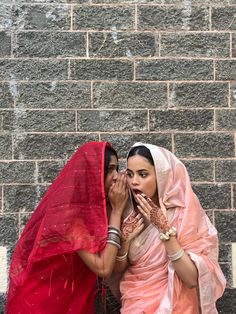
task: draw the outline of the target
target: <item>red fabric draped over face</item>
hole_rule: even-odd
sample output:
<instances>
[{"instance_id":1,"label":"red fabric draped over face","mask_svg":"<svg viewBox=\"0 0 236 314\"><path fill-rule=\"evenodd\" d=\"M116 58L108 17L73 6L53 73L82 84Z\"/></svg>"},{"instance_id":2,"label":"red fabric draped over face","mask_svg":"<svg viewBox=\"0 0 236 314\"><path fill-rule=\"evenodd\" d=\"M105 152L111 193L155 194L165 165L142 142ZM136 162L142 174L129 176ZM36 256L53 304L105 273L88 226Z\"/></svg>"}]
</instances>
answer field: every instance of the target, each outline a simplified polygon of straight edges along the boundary
<instances>
[{"instance_id":1,"label":"red fabric draped over face","mask_svg":"<svg viewBox=\"0 0 236 314\"><path fill-rule=\"evenodd\" d=\"M12 260L10 271L10 283L8 297L8 302L10 302L32 275L35 263L43 269L45 262L50 269L50 259L56 263L62 259L62 255L67 257L80 249L84 249L91 252L97 252L103 250L105 246L107 235L107 227L106 202L104 187L104 159L105 147L111 144L104 142L91 142L81 146L71 158L56 179L52 184L31 217L22 234L17 244ZM87 272L91 272L87 267Z\"/></svg>"}]
</instances>

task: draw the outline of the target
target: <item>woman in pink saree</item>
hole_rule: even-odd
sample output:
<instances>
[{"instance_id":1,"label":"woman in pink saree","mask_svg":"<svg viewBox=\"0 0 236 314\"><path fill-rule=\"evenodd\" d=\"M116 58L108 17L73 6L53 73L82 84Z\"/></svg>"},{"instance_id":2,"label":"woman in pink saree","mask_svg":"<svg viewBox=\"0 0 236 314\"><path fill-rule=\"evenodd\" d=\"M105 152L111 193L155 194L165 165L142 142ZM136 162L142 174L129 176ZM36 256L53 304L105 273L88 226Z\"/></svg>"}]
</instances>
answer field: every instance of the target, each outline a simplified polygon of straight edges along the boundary
<instances>
[{"instance_id":1,"label":"woman in pink saree","mask_svg":"<svg viewBox=\"0 0 236 314\"><path fill-rule=\"evenodd\" d=\"M168 314L172 313L179 314L209 314L218 313L214 302L221 297L224 291L226 282L218 263L218 239L216 230L205 213L197 197L192 190L187 170L183 164L175 155L163 148L148 144L136 143L131 149L128 155L127 168L127 180L136 204L134 210L142 213L145 224L145 229L131 241L127 241L123 244L122 251L118 252L118 264L120 270L127 268L120 283L121 300L122 304L121 313ZM127 235L133 230L126 227ZM125 249L129 255L125 256Z\"/></svg>"}]
</instances>

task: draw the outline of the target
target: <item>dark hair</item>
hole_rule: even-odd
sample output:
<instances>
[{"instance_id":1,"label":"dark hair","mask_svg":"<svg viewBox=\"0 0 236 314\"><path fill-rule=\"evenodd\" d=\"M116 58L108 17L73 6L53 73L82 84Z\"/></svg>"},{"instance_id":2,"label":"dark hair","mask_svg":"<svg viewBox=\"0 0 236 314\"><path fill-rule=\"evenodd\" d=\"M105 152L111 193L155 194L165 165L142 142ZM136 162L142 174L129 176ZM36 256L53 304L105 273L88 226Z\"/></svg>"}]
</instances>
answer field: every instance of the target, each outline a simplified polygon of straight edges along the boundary
<instances>
[{"instance_id":1,"label":"dark hair","mask_svg":"<svg viewBox=\"0 0 236 314\"><path fill-rule=\"evenodd\" d=\"M115 156L118 160L118 156L115 150L113 150L115 149L109 146L106 146L105 149L104 167L104 180L105 180L108 173L110 160L111 160L111 156Z\"/></svg>"},{"instance_id":2,"label":"dark hair","mask_svg":"<svg viewBox=\"0 0 236 314\"><path fill-rule=\"evenodd\" d=\"M129 152L127 159L128 159L133 156L138 155L139 155L147 159L150 163L150 164L154 166L154 162L151 154L149 149L145 146L143 146L139 145L141 146L136 146L132 148L131 149Z\"/></svg>"}]
</instances>

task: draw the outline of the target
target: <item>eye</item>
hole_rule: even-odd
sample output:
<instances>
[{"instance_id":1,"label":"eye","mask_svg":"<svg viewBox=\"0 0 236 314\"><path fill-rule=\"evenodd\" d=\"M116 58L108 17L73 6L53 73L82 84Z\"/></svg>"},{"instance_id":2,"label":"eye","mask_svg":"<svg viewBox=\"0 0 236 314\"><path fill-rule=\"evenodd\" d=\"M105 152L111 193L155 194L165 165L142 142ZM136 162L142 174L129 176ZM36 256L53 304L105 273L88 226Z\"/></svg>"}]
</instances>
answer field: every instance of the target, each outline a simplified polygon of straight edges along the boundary
<instances>
[{"instance_id":1,"label":"eye","mask_svg":"<svg viewBox=\"0 0 236 314\"><path fill-rule=\"evenodd\" d=\"M140 176L143 178L147 177L148 175L148 173L146 172L140 172Z\"/></svg>"},{"instance_id":2,"label":"eye","mask_svg":"<svg viewBox=\"0 0 236 314\"><path fill-rule=\"evenodd\" d=\"M131 178L132 177L132 173L130 171L126 171L126 173L127 177Z\"/></svg>"}]
</instances>

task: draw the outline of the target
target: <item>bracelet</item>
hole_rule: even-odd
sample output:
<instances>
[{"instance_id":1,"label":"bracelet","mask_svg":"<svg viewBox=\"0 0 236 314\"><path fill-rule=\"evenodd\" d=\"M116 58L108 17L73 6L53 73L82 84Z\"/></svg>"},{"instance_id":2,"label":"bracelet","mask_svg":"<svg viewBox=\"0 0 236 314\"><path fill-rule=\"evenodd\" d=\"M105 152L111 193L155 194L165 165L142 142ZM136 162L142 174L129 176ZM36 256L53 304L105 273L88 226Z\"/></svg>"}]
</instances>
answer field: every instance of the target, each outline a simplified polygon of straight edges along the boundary
<instances>
[{"instance_id":1,"label":"bracelet","mask_svg":"<svg viewBox=\"0 0 236 314\"><path fill-rule=\"evenodd\" d=\"M108 232L111 231L115 231L116 230L119 234L120 236L121 234L121 230L117 227L110 225L108 225Z\"/></svg>"},{"instance_id":2,"label":"bracelet","mask_svg":"<svg viewBox=\"0 0 236 314\"><path fill-rule=\"evenodd\" d=\"M108 238L107 243L111 244L115 246L119 249L121 248L121 245L117 242L110 239L109 240Z\"/></svg>"},{"instance_id":3,"label":"bracelet","mask_svg":"<svg viewBox=\"0 0 236 314\"><path fill-rule=\"evenodd\" d=\"M175 227L171 227L169 230L164 233L160 233L159 236L160 239L164 241L165 241L169 240L171 236L176 236L177 232L176 228Z\"/></svg>"},{"instance_id":4,"label":"bracelet","mask_svg":"<svg viewBox=\"0 0 236 314\"><path fill-rule=\"evenodd\" d=\"M169 258L172 262L175 261L179 260L184 254L185 253L183 249L181 247L180 250L175 253L172 255L168 255Z\"/></svg>"},{"instance_id":5,"label":"bracelet","mask_svg":"<svg viewBox=\"0 0 236 314\"><path fill-rule=\"evenodd\" d=\"M128 254L128 253L127 251L124 255L120 256L117 255L116 258L117 261L121 261L125 260Z\"/></svg>"}]
</instances>

